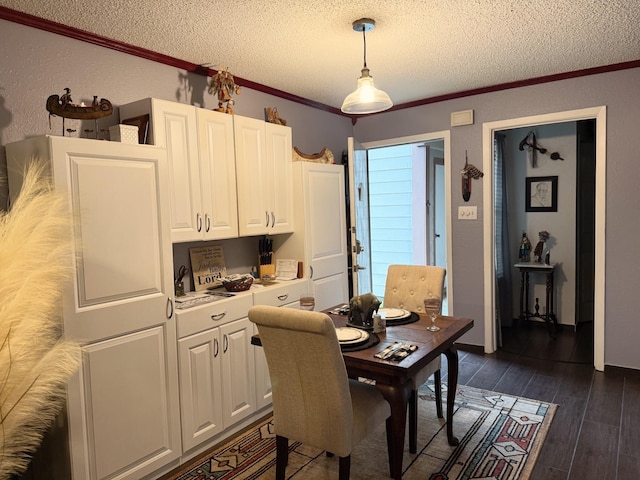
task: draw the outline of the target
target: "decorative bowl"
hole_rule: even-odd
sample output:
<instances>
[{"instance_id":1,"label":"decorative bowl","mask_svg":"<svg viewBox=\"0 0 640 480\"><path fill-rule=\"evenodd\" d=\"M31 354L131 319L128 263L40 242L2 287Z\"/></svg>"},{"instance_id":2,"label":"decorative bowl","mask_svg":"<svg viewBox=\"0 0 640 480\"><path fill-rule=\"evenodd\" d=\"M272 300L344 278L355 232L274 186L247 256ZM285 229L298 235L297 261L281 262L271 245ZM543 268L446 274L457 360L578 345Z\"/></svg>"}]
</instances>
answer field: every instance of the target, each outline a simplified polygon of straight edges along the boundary
<instances>
[{"instance_id":1,"label":"decorative bowl","mask_svg":"<svg viewBox=\"0 0 640 480\"><path fill-rule=\"evenodd\" d=\"M253 277L248 276L243 278L231 280L222 280L222 284L227 291L232 292L238 292L245 291L249 290L253 282Z\"/></svg>"}]
</instances>

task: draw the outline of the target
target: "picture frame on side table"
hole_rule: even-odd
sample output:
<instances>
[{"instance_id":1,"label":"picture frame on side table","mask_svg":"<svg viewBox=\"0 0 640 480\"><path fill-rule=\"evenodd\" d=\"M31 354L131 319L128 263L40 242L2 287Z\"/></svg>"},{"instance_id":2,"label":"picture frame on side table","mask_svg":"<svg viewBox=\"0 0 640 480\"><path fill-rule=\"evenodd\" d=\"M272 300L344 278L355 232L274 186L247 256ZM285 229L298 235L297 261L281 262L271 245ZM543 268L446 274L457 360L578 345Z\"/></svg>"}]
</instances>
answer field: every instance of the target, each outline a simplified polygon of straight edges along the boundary
<instances>
[{"instance_id":1,"label":"picture frame on side table","mask_svg":"<svg viewBox=\"0 0 640 480\"><path fill-rule=\"evenodd\" d=\"M525 200L526 212L557 212L558 207L557 203L558 195L558 176L547 176L545 177L526 177Z\"/></svg>"}]
</instances>

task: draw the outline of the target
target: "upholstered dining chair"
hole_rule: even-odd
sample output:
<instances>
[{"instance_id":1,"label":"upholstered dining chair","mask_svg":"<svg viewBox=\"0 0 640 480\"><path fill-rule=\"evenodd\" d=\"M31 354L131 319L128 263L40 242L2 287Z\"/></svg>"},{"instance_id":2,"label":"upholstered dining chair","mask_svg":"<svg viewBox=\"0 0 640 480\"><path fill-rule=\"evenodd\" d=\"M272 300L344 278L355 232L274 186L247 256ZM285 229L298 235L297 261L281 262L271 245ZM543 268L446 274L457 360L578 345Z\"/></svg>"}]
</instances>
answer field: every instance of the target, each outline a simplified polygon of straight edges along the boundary
<instances>
[{"instance_id":1,"label":"upholstered dining chair","mask_svg":"<svg viewBox=\"0 0 640 480\"><path fill-rule=\"evenodd\" d=\"M387 273L383 303L384 308L399 308L418 313L425 313L424 304L424 298L430 293L440 297L441 301L443 297L444 281L446 271L443 267L420 265L389 265ZM409 447L411 453L415 453L417 448L417 418L418 398L417 391L420 386L427 381L430 376L434 374L434 382L436 401L436 409L438 418L443 418L441 383L441 361L439 357L421 370L414 378L408 406L409 414Z\"/></svg>"},{"instance_id":2,"label":"upholstered dining chair","mask_svg":"<svg viewBox=\"0 0 640 480\"><path fill-rule=\"evenodd\" d=\"M276 480L284 480L288 457L288 441L292 440L321 449L339 457L339 480L348 480L350 473L350 455L356 445L384 421L386 421L388 449L390 453L390 406L374 386L348 379L345 365L333 322L328 315L319 312L305 311L267 306L253 306L248 314L250 321L256 324L264 351L272 383L273 415L276 438Z\"/></svg>"}]
</instances>

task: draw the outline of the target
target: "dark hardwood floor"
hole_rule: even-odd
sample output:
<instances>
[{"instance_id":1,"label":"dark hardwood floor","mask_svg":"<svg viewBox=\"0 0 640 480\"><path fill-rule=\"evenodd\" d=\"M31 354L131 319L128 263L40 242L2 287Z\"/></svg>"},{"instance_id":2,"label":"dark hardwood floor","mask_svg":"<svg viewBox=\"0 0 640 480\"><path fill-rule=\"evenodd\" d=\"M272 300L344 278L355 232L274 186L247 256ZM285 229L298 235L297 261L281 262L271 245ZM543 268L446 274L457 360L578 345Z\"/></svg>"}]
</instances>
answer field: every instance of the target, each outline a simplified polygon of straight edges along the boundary
<instances>
[{"instance_id":1,"label":"dark hardwood floor","mask_svg":"<svg viewBox=\"0 0 640 480\"><path fill-rule=\"evenodd\" d=\"M517 333L518 343L505 341L505 349L486 356L480 347L459 346L459 384L555 403L559 406L530 480L640 480L640 371L607 366L604 372L597 372L590 361L576 364L575 359L585 357L561 355L563 361L540 358L542 348L560 353L561 347L551 344L544 328L541 335L534 329L528 342L524 340L521 332ZM577 345L564 338L557 342L578 350ZM508 351L519 344L522 349L518 354ZM443 375L448 370L443 364Z\"/></svg>"}]
</instances>

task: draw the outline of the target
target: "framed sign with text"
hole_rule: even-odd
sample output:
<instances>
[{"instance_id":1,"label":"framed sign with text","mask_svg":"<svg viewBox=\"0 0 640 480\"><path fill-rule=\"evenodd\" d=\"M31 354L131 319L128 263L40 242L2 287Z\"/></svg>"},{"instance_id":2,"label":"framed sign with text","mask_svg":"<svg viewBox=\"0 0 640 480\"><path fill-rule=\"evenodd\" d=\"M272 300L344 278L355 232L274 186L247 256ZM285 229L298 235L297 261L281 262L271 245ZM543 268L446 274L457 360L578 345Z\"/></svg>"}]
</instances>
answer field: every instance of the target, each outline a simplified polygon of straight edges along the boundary
<instances>
[{"instance_id":1,"label":"framed sign with text","mask_svg":"<svg viewBox=\"0 0 640 480\"><path fill-rule=\"evenodd\" d=\"M190 259L195 291L200 291L208 288L222 286L222 279L227 275L222 245L213 245L211 246L206 246L189 248Z\"/></svg>"}]
</instances>

